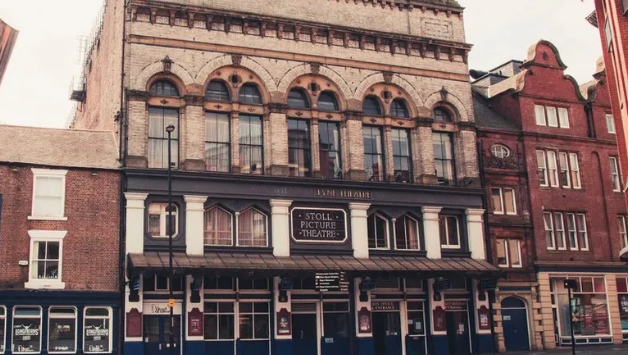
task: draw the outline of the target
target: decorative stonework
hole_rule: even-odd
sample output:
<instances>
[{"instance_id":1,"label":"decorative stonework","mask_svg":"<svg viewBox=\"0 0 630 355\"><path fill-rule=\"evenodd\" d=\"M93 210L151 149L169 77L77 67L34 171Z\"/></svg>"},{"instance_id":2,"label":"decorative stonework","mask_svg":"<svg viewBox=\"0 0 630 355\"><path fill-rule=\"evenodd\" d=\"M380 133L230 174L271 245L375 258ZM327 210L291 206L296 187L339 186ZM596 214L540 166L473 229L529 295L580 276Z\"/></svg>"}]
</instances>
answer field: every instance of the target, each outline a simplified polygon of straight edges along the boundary
<instances>
[{"instance_id":1,"label":"decorative stonework","mask_svg":"<svg viewBox=\"0 0 630 355\"><path fill-rule=\"evenodd\" d=\"M140 90L128 89L126 93L127 98L132 101L146 101L150 98L150 93L147 91Z\"/></svg>"},{"instance_id":2,"label":"decorative stonework","mask_svg":"<svg viewBox=\"0 0 630 355\"><path fill-rule=\"evenodd\" d=\"M504 158L499 158L491 156L484 159L484 164L486 168L513 170L518 169L518 164L516 160L512 157Z\"/></svg>"},{"instance_id":3,"label":"decorative stonework","mask_svg":"<svg viewBox=\"0 0 630 355\"><path fill-rule=\"evenodd\" d=\"M286 114L288 110L288 105L283 103L269 103L268 106L269 112L272 113Z\"/></svg>"}]
</instances>

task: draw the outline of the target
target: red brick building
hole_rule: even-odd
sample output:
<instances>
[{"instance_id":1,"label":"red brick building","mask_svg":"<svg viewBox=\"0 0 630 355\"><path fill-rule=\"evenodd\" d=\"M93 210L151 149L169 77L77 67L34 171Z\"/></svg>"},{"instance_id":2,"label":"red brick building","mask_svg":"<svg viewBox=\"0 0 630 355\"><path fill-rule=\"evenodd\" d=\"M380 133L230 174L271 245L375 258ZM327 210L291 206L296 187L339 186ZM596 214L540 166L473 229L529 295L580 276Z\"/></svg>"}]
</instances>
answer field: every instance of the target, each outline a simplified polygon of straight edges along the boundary
<instances>
[{"instance_id":1,"label":"red brick building","mask_svg":"<svg viewBox=\"0 0 630 355\"><path fill-rule=\"evenodd\" d=\"M18 35L18 31L10 26L1 19L0 20L0 84L2 83L2 79L10 58Z\"/></svg>"},{"instance_id":2,"label":"red brick building","mask_svg":"<svg viewBox=\"0 0 630 355\"><path fill-rule=\"evenodd\" d=\"M120 232L120 184L115 137L112 132L94 132L7 126L0 127L0 354L65 352L77 354L100 352L116 352L115 348L120 298L119 238Z\"/></svg>"},{"instance_id":3,"label":"red brick building","mask_svg":"<svg viewBox=\"0 0 630 355\"><path fill-rule=\"evenodd\" d=\"M497 344L500 350L518 350L550 348L570 344L568 296L563 286L563 279L575 279L579 285L574 298L575 332L578 344L618 343L627 338L627 315L620 306L627 297L627 274L625 264L618 262L618 252L627 242L627 212L620 171L620 158L617 151L608 87L599 72L591 82L579 86L572 77L564 74L566 67L554 45L542 40L530 48L525 62L511 61L486 73L473 71L476 121L479 129L479 144L488 203L489 239L495 264L506 271L499 284L495 303Z\"/></svg>"}]
</instances>

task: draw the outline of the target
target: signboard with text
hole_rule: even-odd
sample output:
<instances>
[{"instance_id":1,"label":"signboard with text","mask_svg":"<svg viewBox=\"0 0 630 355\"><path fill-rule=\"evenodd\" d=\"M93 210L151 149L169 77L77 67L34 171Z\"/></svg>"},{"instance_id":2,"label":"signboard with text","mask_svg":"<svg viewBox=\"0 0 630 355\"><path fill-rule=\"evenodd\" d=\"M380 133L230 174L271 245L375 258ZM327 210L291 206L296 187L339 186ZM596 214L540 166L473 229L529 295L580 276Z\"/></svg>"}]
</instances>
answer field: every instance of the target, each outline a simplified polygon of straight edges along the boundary
<instances>
[{"instance_id":1,"label":"signboard with text","mask_svg":"<svg viewBox=\"0 0 630 355\"><path fill-rule=\"evenodd\" d=\"M324 272L315 274L315 290L322 292L329 292L333 291L348 292L349 288L349 282L347 278L346 272L340 271L342 272Z\"/></svg>"},{"instance_id":2,"label":"signboard with text","mask_svg":"<svg viewBox=\"0 0 630 355\"><path fill-rule=\"evenodd\" d=\"M309 208L296 207L291 210L291 235L293 240L298 243L344 243L347 238L346 213L343 209Z\"/></svg>"}]
</instances>

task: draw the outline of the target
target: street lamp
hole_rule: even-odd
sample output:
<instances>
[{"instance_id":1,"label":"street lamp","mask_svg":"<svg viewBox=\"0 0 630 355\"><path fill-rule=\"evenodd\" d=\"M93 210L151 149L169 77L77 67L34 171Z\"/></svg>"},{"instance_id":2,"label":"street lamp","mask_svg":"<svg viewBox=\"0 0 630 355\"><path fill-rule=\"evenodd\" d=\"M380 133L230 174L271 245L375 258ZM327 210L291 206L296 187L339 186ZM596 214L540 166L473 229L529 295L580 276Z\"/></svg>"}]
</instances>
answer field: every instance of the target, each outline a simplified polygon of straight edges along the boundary
<instances>
[{"instance_id":1,"label":"street lamp","mask_svg":"<svg viewBox=\"0 0 630 355\"><path fill-rule=\"evenodd\" d=\"M167 169L168 173L168 221L169 253L169 301L170 317L169 340L169 351L171 355L174 355L174 325L175 321L174 316L173 276L173 234L172 201L172 179L171 136L175 129L175 126L171 124L166 127L166 131L168 135L168 165Z\"/></svg>"},{"instance_id":2,"label":"street lamp","mask_svg":"<svg viewBox=\"0 0 630 355\"><path fill-rule=\"evenodd\" d=\"M564 287L568 290L569 306L569 313L571 338L572 350L572 354L575 355L575 339L574 334L573 313L573 309L572 296L571 291L577 289L577 284L576 280L572 279L564 279Z\"/></svg>"}]
</instances>

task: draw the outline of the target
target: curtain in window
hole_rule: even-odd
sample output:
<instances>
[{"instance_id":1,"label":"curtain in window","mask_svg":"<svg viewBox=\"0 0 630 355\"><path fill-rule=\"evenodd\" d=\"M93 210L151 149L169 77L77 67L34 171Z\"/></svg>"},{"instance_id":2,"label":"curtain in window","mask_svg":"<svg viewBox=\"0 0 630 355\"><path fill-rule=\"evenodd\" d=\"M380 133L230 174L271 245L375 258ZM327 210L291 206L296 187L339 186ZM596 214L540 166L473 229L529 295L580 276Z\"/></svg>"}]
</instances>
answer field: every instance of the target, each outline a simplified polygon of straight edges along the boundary
<instances>
[{"instance_id":1,"label":"curtain in window","mask_svg":"<svg viewBox=\"0 0 630 355\"><path fill-rule=\"evenodd\" d=\"M249 209L239 214L238 222L238 246L267 246L266 229L266 216L255 209Z\"/></svg>"},{"instance_id":2,"label":"curtain in window","mask_svg":"<svg viewBox=\"0 0 630 355\"><path fill-rule=\"evenodd\" d=\"M63 178L59 177L51 177L42 176L36 177L35 188L34 214L38 216L59 216L63 215L62 195L63 193Z\"/></svg>"},{"instance_id":3,"label":"curtain in window","mask_svg":"<svg viewBox=\"0 0 630 355\"><path fill-rule=\"evenodd\" d=\"M365 169L367 173L367 176L370 181L382 181L384 172L383 161L382 136L381 129L377 127L364 126L363 129L364 153L364 159Z\"/></svg>"},{"instance_id":4,"label":"curtain in window","mask_svg":"<svg viewBox=\"0 0 630 355\"><path fill-rule=\"evenodd\" d=\"M312 171L311 158L310 136L309 121L290 119L287 120L288 130L289 162L289 172L290 176L311 176Z\"/></svg>"},{"instance_id":5,"label":"curtain in window","mask_svg":"<svg viewBox=\"0 0 630 355\"><path fill-rule=\"evenodd\" d=\"M206 118L205 141L206 139L205 153L206 169L209 171L215 171L226 172L230 171L230 119L228 114L210 112L206 112Z\"/></svg>"},{"instance_id":6,"label":"curtain in window","mask_svg":"<svg viewBox=\"0 0 630 355\"><path fill-rule=\"evenodd\" d=\"M179 159L178 148L178 120L179 112L175 109L156 107L149 107L149 114L148 150L148 164L149 168L159 168L163 169L168 167L168 135L166 131L167 126L172 125L176 128L171 134L171 159L175 168Z\"/></svg>"},{"instance_id":7,"label":"curtain in window","mask_svg":"<svg viewBox=\"0 0 630 355\"><path fill-rule=\"evenodd\" d=\"M213 207L205 212L205 219L204 242L205 245L215 245L228 246L232 245L232 215L218 207Z\"/></svg>"},{"instance_id":8,"label":"curtain in window","mask_svg":"<svg viewBox=\"0 0 630 355\"><path fill-rule=\"evenodd\" d=\"M436 175L439 183L443 185L450 185L454 183L454 167L452 139L451 134L446 133L433 132L433 137L434 157L435 161Z\"/></svg>"},{"instance_id":9,"label":"curtain in window","mask_svg":"<svg viewBox=\"0 0 630 355\"><path fill-rule=\"evenodd\" d=\"M239 115L239 154L241 173L262 174L263 168L263 142L262 121L260 116Z\"/></svg>"}]
</instances>

